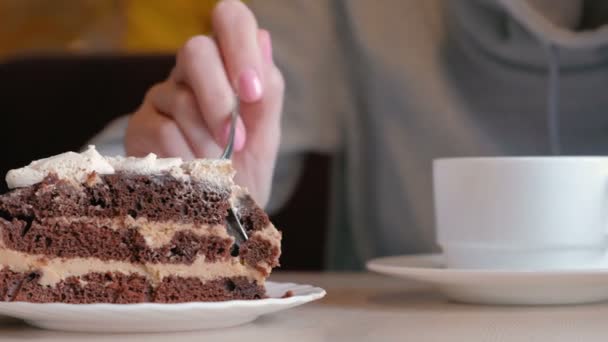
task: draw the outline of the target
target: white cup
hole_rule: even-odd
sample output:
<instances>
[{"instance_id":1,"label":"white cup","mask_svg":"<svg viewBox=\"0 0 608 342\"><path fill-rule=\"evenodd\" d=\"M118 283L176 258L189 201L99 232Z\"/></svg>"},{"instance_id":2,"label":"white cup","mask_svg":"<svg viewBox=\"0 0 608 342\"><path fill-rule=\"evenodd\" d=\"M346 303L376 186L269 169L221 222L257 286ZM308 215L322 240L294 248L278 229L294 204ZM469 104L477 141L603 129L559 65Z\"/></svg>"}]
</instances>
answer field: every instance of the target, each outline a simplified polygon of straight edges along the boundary
<instances>
[{"instance_id":1,"label":"white cup","mask_svg":"<svg viewBox=\"0 0 608 342\"><path fill-rule=\"evenodd\" d=\"M482 157L478 158L453 158L434 160L434 188L436 221L438 241L443 250L449 268L503 269L522 270L572 269L607 267L608 241L608 157Z\"/></svg>"}]
</instances>

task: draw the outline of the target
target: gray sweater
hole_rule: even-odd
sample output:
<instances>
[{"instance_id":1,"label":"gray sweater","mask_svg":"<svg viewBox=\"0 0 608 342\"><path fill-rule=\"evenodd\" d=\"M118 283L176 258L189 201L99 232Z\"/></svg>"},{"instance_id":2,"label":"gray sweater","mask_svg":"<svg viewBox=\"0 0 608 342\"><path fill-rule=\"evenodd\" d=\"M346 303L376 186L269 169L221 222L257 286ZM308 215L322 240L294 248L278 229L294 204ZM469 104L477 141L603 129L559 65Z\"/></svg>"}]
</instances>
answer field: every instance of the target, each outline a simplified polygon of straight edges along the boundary
<instances>
[{"instance_id":1,"label":"gray sweater","mask_svg":"<svg viewBox=\"0 0 608 342\"><path fill-rule=\"evenodd\" d=\"M608 152L608 51L608 28L600 26L608 16L608 2L573 0L380 0L376 1L362 0L254 0L249 2L262 26L272 32L276 60L286 77L287 85L283 123L283 138L270 207L277 208L289 195L297 179L303 152L314 151L331 154L335 157L327 266L331 269L358 269L370 258L386 255L435 251L431 167L433 158L455 156L530 155L563 154L603 155ZM112 124L93 141L107 154L122 154L125 118Z\"/></svg>"}]
</instances>

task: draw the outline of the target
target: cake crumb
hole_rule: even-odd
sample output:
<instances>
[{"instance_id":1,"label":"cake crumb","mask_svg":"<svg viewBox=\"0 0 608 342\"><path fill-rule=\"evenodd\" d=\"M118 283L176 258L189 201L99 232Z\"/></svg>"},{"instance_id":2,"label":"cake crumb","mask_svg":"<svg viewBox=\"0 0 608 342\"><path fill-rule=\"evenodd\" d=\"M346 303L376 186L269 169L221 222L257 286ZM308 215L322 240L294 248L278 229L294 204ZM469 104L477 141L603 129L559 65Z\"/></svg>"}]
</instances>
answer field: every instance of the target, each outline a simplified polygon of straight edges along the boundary
<instances>
[{"instance_id":1,"label":"cake crumb","mask_svg":"<svg viewBox=\"0 0 608 342\"><path fill-rule=\"evenodd\" d=\"M284 295L280 298L289 298L294 296L294 292L291 290L287 290L289 291L286 291Z\"/></svg>"},{"instance_id":2,"label":"cake crumb","mask_svg":"<svg viewBox=\"0 0 608 342\"><path fill-rule=\"evenodd\" d=\"M100 178L98 175L95 171L93 171L89 173L86 178L85 183L87 186L91 187L95 185L102 180Z\"/></svg>"}]
</instances>

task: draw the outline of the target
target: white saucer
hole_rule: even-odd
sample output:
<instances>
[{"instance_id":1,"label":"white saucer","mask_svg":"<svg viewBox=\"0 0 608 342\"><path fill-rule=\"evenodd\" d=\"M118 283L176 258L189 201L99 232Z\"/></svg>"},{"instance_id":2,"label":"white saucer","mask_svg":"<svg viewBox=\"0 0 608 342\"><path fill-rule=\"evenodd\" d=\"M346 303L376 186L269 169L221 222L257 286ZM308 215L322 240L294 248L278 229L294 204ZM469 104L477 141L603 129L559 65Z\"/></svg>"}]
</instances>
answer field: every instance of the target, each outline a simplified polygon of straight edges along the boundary
<instances>
[{"instance_id":1,"label":"white saucer","mask_svg":"<svg viewBox=\"0 0 608 342\"><path fill-rule=\"evenodd\" d=\"M323 289L307 285L301 285L290 283L279 283L267 281L266 285L267 293L270 298L257 300L244 300L220 302L198 302L171 304L144 303L140 304L75 304L53 303L40 304L23 302L0 302L0 314L23 319L30 324L38 327L55 330L88 332L161 332L182 331L229 327L248 323L263 315L291 308L324 297L326 293ZM293 291L293 296L286 298L280 298L288 291Z\"/></svg>"},{"instance_id":2,"label":"white saucer","mask_svg":"<svg viewBox=\"0 0 608 342\"><path fill-rule=\"evenodd\" d=\"M449 298L456 301L483 304L520 305L544 305L589 303L608 300L608 269L551 270L547 271L521 271L466 269L445 269L442 255L434 254L430 255L398 256L375 259L367 262L367 268L372 271L380 273L424 282L432 285Z\"/></svg>"}]
</instances>

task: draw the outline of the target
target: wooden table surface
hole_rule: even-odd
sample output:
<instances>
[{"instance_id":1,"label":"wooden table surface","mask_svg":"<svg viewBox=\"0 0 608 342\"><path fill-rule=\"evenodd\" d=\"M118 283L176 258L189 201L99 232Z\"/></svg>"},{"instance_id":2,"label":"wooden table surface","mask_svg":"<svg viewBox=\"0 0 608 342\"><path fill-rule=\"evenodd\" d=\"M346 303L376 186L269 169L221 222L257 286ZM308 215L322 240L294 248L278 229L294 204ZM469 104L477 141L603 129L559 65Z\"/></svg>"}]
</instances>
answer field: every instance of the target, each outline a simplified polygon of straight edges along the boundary
<instances>
[{"instance_id":1,"label":"wooden table surface","mask_svg":"<svg viewBox=\"0 0 608 342\"><path fill-rule=\"evenodd\" d=\"M214 330L164 334L94 334L47 331L31 327L21 322L0 323L0 341L213 341L236 341L240 342L259 341L488 341L608 341L608 303L574 306L545 306L529 307L481 306L453 303L446 300L430 288L420 284L367 273L280 273L272 276L272 280L312 284L325 288L329 294L323 300L261 318L253 323L238 327Z\"/></svg>"}]
</instances>

